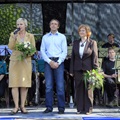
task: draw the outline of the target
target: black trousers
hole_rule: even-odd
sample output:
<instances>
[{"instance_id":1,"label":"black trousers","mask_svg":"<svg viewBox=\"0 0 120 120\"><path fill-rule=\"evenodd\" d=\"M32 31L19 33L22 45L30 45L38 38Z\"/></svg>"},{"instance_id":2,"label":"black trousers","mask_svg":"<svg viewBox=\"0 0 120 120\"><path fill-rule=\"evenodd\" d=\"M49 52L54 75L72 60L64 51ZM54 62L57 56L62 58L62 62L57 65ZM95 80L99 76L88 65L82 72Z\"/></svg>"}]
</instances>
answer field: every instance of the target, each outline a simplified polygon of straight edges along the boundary
<instances>
[{"instance_id":1,"label":"black trousers","mask_svg":"<svg viewBox=\"0 0 120 120\"><path fill-rule=\"evenodd\" d=\"M92 111L93 105L93 90L92 89L88 89L85 85L83 78L83 76L84 72L82 71L76 71L75 74L75 98L77 109L77 111L81 112L85 112L85 113L90 112L91 109Z\"/></svg>"},{"instance_id":2,"label":"black trousers","mask_svg":"<svg viewBox=\"0 0 120 120\"><path fill-rule=\"evenodd\" d=\"M5 90L7 86L7 81L6 77L3 77L2 81L1 79L0 82L0 97L3 97L5 93Z\"/></svg>"},{"instance_id":3,"label":"black trousers","mask_svg":"<svg viewBox=\"0 0 120 120\"><path fill-rule=\"evenodd\" d=\"M111 79L114 81L112 82L111 83L109 79L105 79L105 91L107 92L108 102L110 102L114 100L115 96L114 95L116 90L116 86L115 79Z\"/></svg>"}]
</instances>

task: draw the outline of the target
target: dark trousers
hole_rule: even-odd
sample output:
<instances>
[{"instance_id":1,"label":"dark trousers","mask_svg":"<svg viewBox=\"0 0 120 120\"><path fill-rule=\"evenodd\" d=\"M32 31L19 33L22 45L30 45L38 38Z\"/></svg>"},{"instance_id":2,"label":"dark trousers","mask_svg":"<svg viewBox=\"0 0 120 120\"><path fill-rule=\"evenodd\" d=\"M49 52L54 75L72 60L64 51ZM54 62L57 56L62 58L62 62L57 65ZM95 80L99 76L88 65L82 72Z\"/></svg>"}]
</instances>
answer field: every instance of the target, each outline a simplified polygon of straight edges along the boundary
<instances>
[{"instance_id":1,"label":"dark trousers","mask_svg":"<svg viewBox=\"0 0 120 120\"><path fill-rule=\"evenodd\" d=\"M5 90L7 86L7 79L5 79L5 77L1 80L0 81L0 97L3 97L5 93Z\"/></svg>"},{"instance_id":2,"label":"dark trousers","mask_svg":"<svg viewBox=\"0 0 120 120\"><path fill-rule=\"evenodd\" d=\"M116 89L116 84L114 79L113 78L113 83L110 82L109 79L105 79L105 91L107 92L108 102L110 102L114 100L115 96L114 96Z\"/></svg>"},{"instance_id":3,"label":"dark trousers","mask_svg":"<svg viewBox=\"0 0 120 120\"><path fill-rule=\"evenodd\" d=\"M88 91L87 85L86 87L83 79L83 73L85 72L81 71L75 71L75 98L77 109L77 111L81 112L85 112L85 113L90 111L91 109L92 111L93 103L93 93L92 89L89 89Z\"/></svg>"},{"instance_id":4,"label":"dark trousers","mask_svg":"<svg viewBox=\"0 0 120 120\"><path fill-rule=\"evenodd\" d=\"M32 102L33 98L35 98L35 93L36 85L35 74L36 73L32 72L32 83L31 88L28 89L28 102Z\"/></svg>"}]
</instances>

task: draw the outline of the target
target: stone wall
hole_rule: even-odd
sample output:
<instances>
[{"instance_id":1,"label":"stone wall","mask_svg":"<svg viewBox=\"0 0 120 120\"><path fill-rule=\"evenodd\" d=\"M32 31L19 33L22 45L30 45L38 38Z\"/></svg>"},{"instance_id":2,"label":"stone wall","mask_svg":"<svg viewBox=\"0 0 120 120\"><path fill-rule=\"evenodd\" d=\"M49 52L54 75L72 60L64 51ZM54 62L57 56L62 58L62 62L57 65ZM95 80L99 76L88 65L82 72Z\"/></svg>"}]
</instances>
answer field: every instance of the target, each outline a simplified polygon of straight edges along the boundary
<instances>
[{"instance_id":1,"label":"stone wall","mask_svg":"<svg viewBox=\"0 0 120 120\"><path fill-rule=\"evenodd\" d=\"M79 25L82 24L86 24L90 25L92 32L92 38L99 41L104 40L102 41L107 41L107 35L110 33L114 33L115 35L115 41L119 43L120 43L120 33L119 35L120 27L120 4L106 4L100 3L102 4L89 3L83 4L85 3L74 3L73 6L73 30L74 36L78 38L79 37L78 34L77 30ZM67 8L66 31L68 34L72 34L72 30L71 32L72 26L72 16L71 18L72 12L72 4L68 4Z\"/></svg>"}]
</instances>

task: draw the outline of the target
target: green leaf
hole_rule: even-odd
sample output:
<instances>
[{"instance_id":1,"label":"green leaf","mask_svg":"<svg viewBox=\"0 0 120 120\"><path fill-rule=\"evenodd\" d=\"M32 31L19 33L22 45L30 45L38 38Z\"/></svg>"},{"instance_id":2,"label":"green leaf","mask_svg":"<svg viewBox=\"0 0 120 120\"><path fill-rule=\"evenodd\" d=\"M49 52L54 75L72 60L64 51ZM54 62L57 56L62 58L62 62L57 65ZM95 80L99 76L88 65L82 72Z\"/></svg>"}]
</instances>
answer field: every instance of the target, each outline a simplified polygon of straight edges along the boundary
<instances>
[{"instance_id":1,"label":"green leaf","mask_svg":"<svg viewBox=\"0 0 120 120\"><path fill-rule=\"evenodd\" d=\"M102 87L102 94L104 90L103 83L104 85L104 79L103 81L104 77L99 71L99 69L92 69L94 70L87 71L84 75L84 80L85 86L87 86L87 82L90 82L88 88L88 89L92 88L94 90L96 88L101 89Z\"/></svg>"}]
</instances>

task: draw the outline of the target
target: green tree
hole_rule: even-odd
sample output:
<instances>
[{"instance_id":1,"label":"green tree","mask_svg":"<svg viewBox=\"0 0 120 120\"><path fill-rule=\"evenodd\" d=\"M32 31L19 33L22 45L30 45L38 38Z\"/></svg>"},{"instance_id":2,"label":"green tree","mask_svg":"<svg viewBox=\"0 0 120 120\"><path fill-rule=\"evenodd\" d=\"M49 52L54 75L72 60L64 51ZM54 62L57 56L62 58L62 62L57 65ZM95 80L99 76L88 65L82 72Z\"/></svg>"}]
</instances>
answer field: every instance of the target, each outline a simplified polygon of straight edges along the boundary
<instances>
[{"instance_id":1,"label":"green tree","mask_svg":"<svg viewBox=\"0 0 120 120\"><path fill-rule=\"evenodd\" d=\"M3 3L0 7L0 44L8 44L9 38L11 31L13 31L16 27L16 18L17 20L20 16L22 12L22 8L19 7L14 4L4 4L3 6Z\"/></svg>"}]
</instances>

